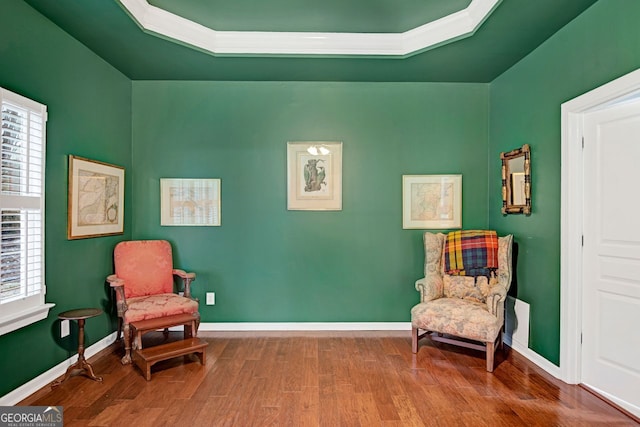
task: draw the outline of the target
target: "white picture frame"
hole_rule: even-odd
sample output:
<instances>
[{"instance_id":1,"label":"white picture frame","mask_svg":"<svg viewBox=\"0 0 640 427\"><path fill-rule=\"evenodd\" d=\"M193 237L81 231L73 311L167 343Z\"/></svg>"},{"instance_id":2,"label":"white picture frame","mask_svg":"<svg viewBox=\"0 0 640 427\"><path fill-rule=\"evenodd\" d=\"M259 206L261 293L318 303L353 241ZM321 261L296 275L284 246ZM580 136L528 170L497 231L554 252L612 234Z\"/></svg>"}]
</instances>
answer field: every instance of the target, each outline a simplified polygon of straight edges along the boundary
<instances>
[{"instance_id":1,"label":"white picture frame","mask_svg":"<svg viewBox=\"0 0 640 427\"><path fill-rule=\"evenodd\" d=\"M296 210L337 211L342 210L342 142L287 142L287 186L288 190L287 205L287 210Z\"/></svg>"},{"instance_id":2,"label":"white picture frame","mask_svg":"<svg viewBox=\"0 0 640 427\"><path fill-rule=\"evenodd\" d=\"M462 227L462 174L452 175L403 175L402 182L403 229L454 229Z\"/></svg>"},{"instance_id":3,"label":"white picture frame","mask_svg":"<svg viewBox=\"0 0 640 427\"><path fill-rule=\"evenodd\" d=\"M221 226L221 179L215 179L161 178L160 182L161 202L161 226Z\"/></svg>"}]
</instances>

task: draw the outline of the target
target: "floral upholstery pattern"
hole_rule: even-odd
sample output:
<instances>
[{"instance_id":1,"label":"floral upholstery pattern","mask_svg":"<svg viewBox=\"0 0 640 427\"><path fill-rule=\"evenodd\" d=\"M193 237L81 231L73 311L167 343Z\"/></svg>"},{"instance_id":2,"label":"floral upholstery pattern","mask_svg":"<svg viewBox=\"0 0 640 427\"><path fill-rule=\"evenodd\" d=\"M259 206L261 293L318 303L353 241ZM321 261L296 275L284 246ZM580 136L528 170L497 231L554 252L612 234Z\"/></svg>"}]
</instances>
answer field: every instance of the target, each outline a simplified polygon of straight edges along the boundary
<instances>
[{"instance_id":1,"label":"floral upholstery pattern","mask_svg":"<svg viewBox=\"0 0 640 427\"><path fill-rule=\"evenodd\" d=\"M445 275L443 276L444 292L444 296L448 298L457 298L466 299L472 301L484 303L489 293L490 287L490 283L486 276L480 276L476 278L469 276ZM495 280L493 277L491 280L493 285Z\"/></svg>"},{"instance_id":2,"label":"floral upholstery pattern","mask_svg":"<svg viewBox=\"0 0 640 427\"><path fill-rule=\"evenodd\" d=\"M461 276L451 276L444 273L444 263L443 250L446 236L441 233L424 232L425 260L425 277L416 281L415 287L420 293L421 302L412 308L411 315L413 334L413 351L417 351L418 329L487 343L487 369L493 366L493 351L489 359L489 348L494 348L494 344L501 332L504 322L504 303L511 281L512 234L498 239L498 271L489 279L481 276L477 278Z\"/></svg>"},{"instance_id":3,"label":"floral upholstery pattern","mask_svg":"<svg viewBox=\"0 0 640 427\"><path fill-rule=\"evenodd\" d=\"M495 340L502 326L498 318L487 311L485 304L456 298L442 298L426 303L419 303L411 309L412 325L421 329L454 335L478 341L487 342Z\"/></svg>"},{"instance_id":4,"label":"floral upholstery pattern","mask_svg":"<svg viewBox=\"0 0 640 427\"><path fill-rule=\"evenodd\" d=\"M194 300L182 297L173 293L162 293L164 294L150 295L130 298L126 299L128 308L124 314L124 321L128 323L180 314L189 314L198 312L198 302Z\"/></svg>"},{"instance_id":5,"label":"floral upholstery pattern","mask_svg":"<svg viewBox=\"0 0 640 427\"><path fill-rule=\"evenodd\" d=\"M126 241L118 243L114 251L115 273L125 284L124 289L126 298L163 293L173 293L172 253L171 246L166 240L143 240L141 241Z\"/></svg>"}]
</instances>

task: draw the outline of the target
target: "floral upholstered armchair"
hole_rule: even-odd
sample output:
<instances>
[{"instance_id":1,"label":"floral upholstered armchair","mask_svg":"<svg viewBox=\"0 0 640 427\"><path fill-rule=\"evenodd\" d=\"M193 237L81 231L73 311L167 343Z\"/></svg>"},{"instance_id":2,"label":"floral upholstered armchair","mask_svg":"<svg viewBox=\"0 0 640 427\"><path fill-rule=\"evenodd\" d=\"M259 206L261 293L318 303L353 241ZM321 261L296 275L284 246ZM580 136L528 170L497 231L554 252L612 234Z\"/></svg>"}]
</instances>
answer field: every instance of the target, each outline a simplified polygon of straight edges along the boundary
<instances>
[{"instance_id":1,"label":"floral upholstered armchair","mask_svg":"<svg viewBox=\"0 0 640 427\"><path fill-rule=\"evenodd\" d=\"M117 244L114 251L115 274L108 276L107 281L116 292L117 314L119 318L118 340L123 329L125 354L122 360L123 365L131 363L132 334L131 325L138 322L154 319L159 320L153 323L165 328L179 324L185 324L185 335L196 335L199 322L198 302L191 297L190 283L195 280L195 274L173 268L172 251L170 243L164 240L142 240L138 241L125 241ZM174 293L174 275L180 277L184 284L184 296ZM193 317L194 330L184 322L184 317ZM134 340L134 346L142 344Z\"/></svg>"},{"instance_id":2,"label":"floral upholstered armchair","mask_svg":"<svg viewBox=\"0 0 640 427\"><path fill-rule=\"evenodd\" d=\"M493 372L494 366L494 354L497 346L502 344L502 333L504 322L504 307L507 294L511 282L512 248L513 236L498 237L495 232L473 230L454 232L458 235L424 232L425 260L425 277L416 281L415 287L420 293L420 302L411 309L412 335L412 352L418 353L418 340L427 335L433 340L480 350L486 352L486 371ZM454 242L454 237L475 235L491 238L491 244L480 243L493 257L493 264L478 274L468 271L462 271L454 265L456 260L460 261L462 253L459 240Z\"/></svg>"}]
</instances>

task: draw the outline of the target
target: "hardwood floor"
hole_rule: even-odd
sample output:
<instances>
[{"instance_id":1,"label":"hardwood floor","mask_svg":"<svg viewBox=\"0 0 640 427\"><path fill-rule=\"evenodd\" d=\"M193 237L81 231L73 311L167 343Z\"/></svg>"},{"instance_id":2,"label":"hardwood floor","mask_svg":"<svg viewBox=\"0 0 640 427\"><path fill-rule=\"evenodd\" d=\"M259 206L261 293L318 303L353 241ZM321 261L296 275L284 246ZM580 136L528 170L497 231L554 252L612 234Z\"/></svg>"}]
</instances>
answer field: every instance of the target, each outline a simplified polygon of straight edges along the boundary
<instances>
[{"instance_id":1,"label":"hardwood floor","mask_svg":"<svg viewBox=\"0 0 640 427\"><path fill-rule=\"evenodd\" d=\"M90 360L97 374L105 378L101 384L82 377L73 377L52 391L48 386L23 401L20 405L63 405L65 427L80 426L372 426L632 426L638 423L578 386L570 386L555 379L516 353L510 351L506 358L498 351L495 373L486 373L484 355L479 352L423 340L418 355L412 355L410 332L219 332L201 332L198 336L208 342L206 366L201 366L195 357L183 357L159 363L153 367L151 381L146 381L137 367L120 365L121 347L117 342L113 351L106 350ZM163 336L158 334L144 339L159 340Z\"/></svg>"}]
</instances>

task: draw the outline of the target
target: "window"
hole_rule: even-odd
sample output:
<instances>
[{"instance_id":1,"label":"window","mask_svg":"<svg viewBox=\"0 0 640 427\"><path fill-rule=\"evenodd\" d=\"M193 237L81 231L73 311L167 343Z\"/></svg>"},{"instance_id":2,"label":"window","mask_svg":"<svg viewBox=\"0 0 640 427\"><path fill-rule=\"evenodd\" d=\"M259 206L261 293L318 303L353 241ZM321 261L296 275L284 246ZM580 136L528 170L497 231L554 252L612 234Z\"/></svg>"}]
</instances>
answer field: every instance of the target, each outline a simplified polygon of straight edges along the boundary
<instances>
[{"instance_id":1,"label":"window","mask_svg":"<svg viewBox=\"0 0 640 427\"><path fill-rule=\"evenodd\" d=\"M46 304L44 300L45 293L44 274L44 177L46 106L4 89L0 87L1 121L0 151L2 159L0 166L0 268L0 335L4 334L45 318L53 304Z\"/></svg>"}]
</instances>

